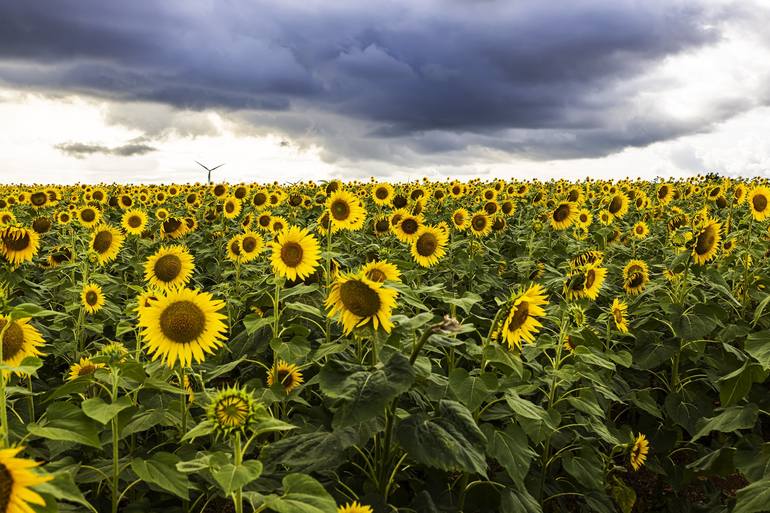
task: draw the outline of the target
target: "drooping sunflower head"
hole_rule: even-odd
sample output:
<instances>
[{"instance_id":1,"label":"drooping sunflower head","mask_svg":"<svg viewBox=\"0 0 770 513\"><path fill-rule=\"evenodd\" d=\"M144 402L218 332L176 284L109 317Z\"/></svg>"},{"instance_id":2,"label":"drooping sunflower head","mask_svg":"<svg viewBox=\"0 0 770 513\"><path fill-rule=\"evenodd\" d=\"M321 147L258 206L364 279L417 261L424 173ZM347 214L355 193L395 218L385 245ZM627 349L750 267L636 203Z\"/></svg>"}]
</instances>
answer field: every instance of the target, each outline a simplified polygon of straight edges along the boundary
<instances>
[{"instance_id":1,"label":"drooping sunflower head","mask_svg":"<svg viewBox=\"0 0 770 513\"><path fill-rule=\"evenodd\" d=\"M629 261L624 268L623 272L624 280L624 290L631 295L637 295L642 292L649 281L649 272L647 264L643 261L634 259Z\"/></svg>"},{"instance_id":2,"label":"drooping sunflower head","mask_svg":"<svg viewBox=\"0 0 770 513\"><path fill-rule=\"evenodd\" d=\"M694 235L692 253L695 262L699 265L703 265L711 259L717 254L718 248L721 238L721 224L712 218L706 218L702 224L701 228Z\"/></svg>"},{"instance_id":3,"label":"drooping sunflower head","mask_svg":"<svg viewBox=\"0 0 770 513\"><path fill-rule=\"evenodd\" d=\"M301 385L304 380L302 374L297 365L288 363L282 360L277 360L268 373L267 378L267 383L270 388L276 385L280 386L286 394L290 393Z\"/></svg>"},{"instance_id":4,"label":"drooping sunflower head","mask_svg":"<svg viewBox=\"0 0 770 513\"><path fill-rule=\"evenodd\" d=\"M372 281L381 283L389 280L392 281L400 281L400 272L395 264L390 263L385 260L373 261L368 263L361 269L361 273L367 278Z\"/></svg>"},{"instance_id":5,"label":"drooping sunflower head","mask_svg":"<svg viewBox=\"0 0 770 513\"><path fill-rule=\"evenodd\" d=\"M58 246L53 248L49 254L48 259L48 265L53 268L57 267L71 260L73 256L72 251L68 247L64 246Z\"/></svg>"},{"instance_id":6,"label":"drooping sunflower head","mask_svg":"<svg viewBox=\"0 0 770 513\"><path fill-rule=\"evenodd\" d=\"M194 270L194 258L184 246L176 245L171 246L163 246L151 256L150 256L145 264L145 279L153 287L162 290L166 290L172 288L177 288L186 286L190 279Z\"/></svg>"},{"instance_id":7,"label":"drooping sunflower head","mask_svg":"<svg viewBox=\"0 0 770 513\"><path fill-rule=\"evenodd\" d=\"M613 302L610 308L610 313L617 328L621 333L628 333L628 327L626 317L628 306L625 301L614 298Z\"/></svg>"},{"instance_id":8,"label":"drooping sunflower head","mask_svg":"<svg viewBox=\"0 0 770 513\"><path fill-rule=\"evenodd\" d=\"M293 280L298 278L303 279L313 273L318 266L320 255L320 246L316 239L307 229L291 226L280 233L275 242L271 243L272 252L271 260L274 271L277 275Z\"/></svg>"},{"instance_id":9,"label":"drooping sunflower head","mask_svg":"<svg viewBox=\"0 0 770 513\"><path fill-rule=\"evenodd\" d=\"M71 381L84 376L91 376L98 368L105 368L105 363L96 363L87 357L81 357L79 362L72 364L69 369L68 381Z\"/></svg>"},{"instance_id":10,"label":"drooping sunflower head","mask_svg":"<svg viewBox=\"0 0 770 513\"><path fill-rule=\"evenodd\" d=\"M540 284L534 284L525 290L521 289L513 294L508 304L508 312L501 330L503 340L507 342L510 349L522 348L522 341L534 343L534 335L539 332L542 325L539 319L547 315L543 307L548 304L545 290Z\"/></svg>"},{"instance_id":11,"label":"drooping sunflower head","mask_svg":"<svg viewBox=\"0 0 770 513\"><path fill-rule=\"evenodd\" d=\"M40 463L32 460L17 458L17 454L24 448L17 447L15 448L8 448L0 450L0 512L5 513L26 513L34 511L30 505L45 506L45 501L33 488L52 479L52 476L37 474L31 470Z\"/></svg>"},{"instance_id":12,"label":"drooping sunflower head","mask_svg":"<svg viewBox=\"0 0 770 513\"><path fill-rule=\"evenodd\" d=\"M36 233L41 234L47 233L51 228L53 224L52 220L45 216L35 218L32 223L32 228Z\"/></svg>"},{"instance_id":13,"label":"drooping sunflower head","mask_svg":"<svg viewBox=\"0 0 770 513\"><path fill-rule=\"evenodd\" d=\"M339 313L345 334L349 334L354 329L371 322L375 330L381 325L387 333L392 329L391 312L396 303L397 291L367 278L361 273L354 275L339 274L333 284L325 303L326 307L330 309L327 316L332 317Z\"/></svg>"},{"instance_id":14,"label":"drooping sunflower head","mask_svg":"<svg viewBox=\"0 0 770 513\"><path fill-rule=\"evenodd\" d=\"M37 253L39 248L39 234L33 230L19 226L5 226L0 229L0 252L7 261L13 265L19 265L22 263L31 261Z\"/></svg>"},{"instance_id":15,"label":"drooping sunflower head","mask_svg":"<svg viewBox=\"0 0 770 513\"><path fill-rule=\"evenodd\" d=\"M81 294L81 299L82 305L87 313L92 314L102 309L105 303L105 299L103 293L102 288L98 285L94 283L88 283L83 288Z\"/></svg>"},{"instance_id":16,"label":"drooping sunflower head","mask_svg":"<svg viewBox=\"0 0 770 513\"><path fill-rule=\"evenodd\" d=\"M225 336L226 326L223 320L227 317L219 312L225 306L221 300L215 300L210 293L187 289L168 290L165 295L150 303L147 307L139 309L139 325L142 329L141 334L153 359L161 358L171 368L178 361L183 368L189 366L193 360L199 363L205 359L205 353L212 354L214 349L220 347Z\"/></svg>"},{"instance_id":17,"label":"drooping sunflower head","mask_svg":"<svg viewBox=\"0 0 770 513\"><path fill-rule=\"evenodd\" d=\"M44 343L42 335L36 328L29 323L30 318L12 319L8 316L0 316L0 333L3 333L2 338L2 359L5 364L11 366L16 366L29 356L38 356L42 355L40 348Z\"/></svg>"},{"instance_id":18,"label":"drooping sunflower head","mask_svg":"<svg viewBox=\"0 0 770 513\"><path fill-rule=\"evenodd\" d=\"M123 244L125 237L120 231L108 225L100 225L94 229L89 248L92 252L96 254L97 260L100 264L105 264L114 260L117 256Z\"/></svg>"},{"instance_id":19,"label":"drooping sunflower head","mask_svg":"<svg viewBox=\"0 0 770 513\"><path fill-rule=\"evenodd\" d=\"M221 389L210 403L207 414L209 419L214 422L217 432L223 434L229 434L235 431L245 432L255 421L258 409L257 403L252 394L245 390L237 387Z\"/></svg>"},{"instance_id":20,"label":"drooping sunflower head","mask_svg":"<svg viewBox=\"0 0 770 513\"><path fill-rule=\"evenodd\" d=\"M639 433L630 449L630 456L629 454L630 463L634 471L638 471L645 463L649 449L649 442L644 434Z\"/></svg>"},{"instance_id":21,"label":"drooping sunflower head","mask_svg":"<svg viewBox=\"0 0 770 513\"><path fill-rule=\"evenodd\" d=\"M104 345L98 350L97 356L106 357L112 362L119 362L125 359L129 354L128 350L121 342L115 341Z\"/></svg>"},{"instance_id":22,"label":"drooping sunflower head","mask_svg":"<svg viewBox=\"0 0 770 513\"><path fill-rule=\"evenodd\" d=\"M164 238L178 239L185 235L189 230L188 224L183 218L167 216L161 224L161 237Z\"/></svg>"},{"instance_id":23,"label":"drooping sunflower head","mask_svg":"<svg viewBox=\"0 0 770 513\"><path fill-rule=\"evenodd\" d=\"M430 226L422 226L411 244L411 254L415 261L422 267L430 267L436 264L445 253L445 249L448 239L448 235L446 231Z\"/></svg>"}]
</instances>

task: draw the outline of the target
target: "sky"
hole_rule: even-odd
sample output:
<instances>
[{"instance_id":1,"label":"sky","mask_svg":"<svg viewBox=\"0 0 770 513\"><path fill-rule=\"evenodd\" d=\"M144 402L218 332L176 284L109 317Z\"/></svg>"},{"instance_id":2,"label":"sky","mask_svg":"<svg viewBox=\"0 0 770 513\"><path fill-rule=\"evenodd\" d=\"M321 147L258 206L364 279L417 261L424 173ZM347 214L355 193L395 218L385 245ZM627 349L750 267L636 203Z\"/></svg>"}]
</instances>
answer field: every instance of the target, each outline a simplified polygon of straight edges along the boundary
<instances>
[{"instance_id":1,"label":"sky","mask_svg":"<svg viewBox=\"0 0 770 513\"><path fill-rule=\"evenodd\" d=\"M378 178L400 181L426 176L436 179L685 177L710 171L730 176L770 176L770 4L770 0L577 0L550 2L539 0L284 1L212 0L106 2L102 0L0 1L0 183L203 182L207 174L197 163L222 167L213 172L214 181L281 181Z\"/></svg>"}]
</instances>

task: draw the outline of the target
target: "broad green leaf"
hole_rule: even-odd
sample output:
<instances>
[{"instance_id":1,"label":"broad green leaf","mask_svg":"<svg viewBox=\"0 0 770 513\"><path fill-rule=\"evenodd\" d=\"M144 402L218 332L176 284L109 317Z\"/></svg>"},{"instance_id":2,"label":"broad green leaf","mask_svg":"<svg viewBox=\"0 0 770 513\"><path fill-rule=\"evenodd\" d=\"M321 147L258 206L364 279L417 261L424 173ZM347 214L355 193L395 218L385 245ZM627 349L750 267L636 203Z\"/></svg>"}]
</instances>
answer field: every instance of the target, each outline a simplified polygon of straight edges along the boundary
<instances>
[{"instance_id":1,"label":"broad green leaf","mask_svg":"<svg viewBox=\"0 0 770 513\"><path fill-rule=\"evenodd\" d=\"M334 427L344 427L363 422L382 414L391 400L408 390L414 381L414 370L407 357L400 353L395 353L385 365L374 370L356 370L355 366L334 361L329 361L320 372L320 386L323 393L330 398L337 400L339 405L334 418Z\"/></svg>"},{"instance_id":2,"label":"broad green leaf","mask_svg":"<svg viewBox=\"0 0 770 513\"><path fill-rule=\"evenodd\" d=\"M486 399L489 398L496 388L496 378L494 374L490 373L486 373L479 375L470 375L467 370L460 368L455 368L450 372L449 379L450 388L460 401L467 406L469 410L473 411L479 408Z\"/></svg>"},{"instance_id":3,"label":"broad green leaf","mask_svg":"<svg viewBox=\"0 0 770 513\"><path fill-rule=\"evenodd\" d=\"M212 433L214 429L215 425L212 420L204 420L195 426L191 429L181 438L181 442L192 441L199 437L206 436Z\"/></svg>"},{"instance_id":4,"label":"broad green leaf","mask_svg":"<svg viewBox=\"0 0 770 513\"><path fill-rule=\"evenodd\" d=\"M496 429L490 424L482 425L482 431L487 439L486 451L488 456L496 459L505 469L510 478L521 487L528 472L531 462L538 455L530 448L526 434L522 429L513 423L509 423L505 430Z\"/></svg>"},{"instance_id":5,"label":"broad green leaf","mask_svg":"<svg viewBox=\"0 0 770 513\"><path fill-rule=\"evenodd\" d=\"M717 415L710 418L704 419L692 441L696 440L707 435L713 431L726 432L732 432L741 429L747 429L753 427L757 419L758 409L757 405L753 404L743 406L734 406L726 408Z\"/></svg>"},{"instance_id":6,"label":"broad green leaf","mask_svg":"<svg viewBox=\"0 0 770 513\"><path fill-rule=\"evenodd\" d=\"M35 491L48 494L61 501L65 501L78 504L96 513L97 510L87 501L73 479L73 475L69 472L58 472L53 475L52 480L42 484L35 486Z\"/></svg>"},{"instance_id":7,"label":"broad green leaf","mask_svg":"<svg viewBox=\"0 0 770 513\"><path fill-rule=\"evenodd\" d=\"M0 370L2 371L19 373L36 377L36 371L43 366L43 362L40 358L33 356L27 356L16 366L8 365L4 363L0 363Z\"/></svg>"},{"instance_id":8,"label":"broad green leaf","mask_svg":"<svg viewBox=\"0 0 770 513\"><path fill-rule=\"evenodd\" d=\"M764 371L761 366L753 362L747 361L740 368L718 379L721 405L725 407L734 405L746 396L755 382L761 383L767 378L767 371Z\"/></svg>"},{"instance_id":9,"label":"broad green leaf","mask_svg":"<svg viewBox=\"0 0 770 513\"><path fill-rule=\"evenodd\" d=\"M748 335L745 344L745 350L757 361L761 364L764 370L770 371L770 330L763 331L752 333Z\"/></svg>"},{"instance_id":10,"label":"broad green leaf","mask_svg":"<svg viewBox=\"0 0 770 513\"><path fill-rule=\"evenodd\" d=\"M179 457L173 454L165 452L159 452L152 455L150 459L134 458L131 462L131 469L136 473L139 478L148 483L152 484L185 500L189 500L189 490L191 486L187 476L178 470L176 466L180 461Z\"/></svg>"},{"instance_id":11,"label":"broad green leaf","mask_svg":"<svg viewBox=\"0 0 770 513\"><path fill-rule=\"evenodd\" d=\"M262 417L257 419L251 430L252 434L258 435L270 432L286 431L296 429L296 426L272 417Z\"/></svg>"},{"instance_id":12,"label":"broad green leaf","mask_svg":"<svg viewBox=\"0 0 770 513\"><path fill-rule=\"evenodd\" d=\"M300 474L289 474L282 479L284 491L282 495L269 495L264 497L264 502L269 508L277 513L337 513L337 503L320 483L308 475Z\"/></svg>"},{"instance_id":13,"label":"broad green leaf","mask_svg":"<svg viewBox=\"0 0 770 513\"><path fill-rule=\"evenodd\" d=\"M273 316L268 316L266 317L255 314L249 314L244 317L243 322L246 331L249 335L253 334L260 329L266 327L271 326L274 320Z\"/></svg>"},{"instance_id":14,"label":"broad green leaf","mask_svg":"<svg viewBox=\"0 0 770 513\"><path fill-rule=\"evenodd\" d=\"M604 485L602 477L603 470L597 461L593 461L580 456L567 455L562 460L562 464L567 473L574 477L581 487L590 487L596 489L604 489Z\"/></svg>"},{"instance_id":15,"label":"broad green leaf","mask_svg":"<svg viewBox=\"0 0 770 513\"><path fill-rule=\"evenodd\" d=\"M766 477L747 486L737 491L736 498L737 498L735 507L731 513L748 513L765 512L770 511L770 477Z\"/></svg>"},{"instance_id":16,"label":"broad green leaf","mask_svg":"<svg viewBox=\"0 0 770 513\"><path fill-rule=\"evenodd\" d=\"M46 414L46 420L44 424L38 423L31 423L27 425L27 431L34 436L54 440L72 442L98 448L102 447L98 436L102 427L86 416L81 409L70 403L54 403L48 407Z\"/></svg>"},{"instance_id":17,"label":"broad green leaf","mask_svg":"<svg viewBox=\"0 0 770 513\"><path fill-rule=\"evenodd\" d=\"M459 470L486 475L486 463L485 454L486 438L476 424L472 416L466 407L455 401L443 400L439 402L437 415L429 416L423 413L414 414L402 421L397 431L399 443L414 460L427 466L447 470Z\"/></svg>"},{"instance_id":18,"label":"broad green leaf","mask_svg":"<svg viewBox=\"0 0 770 513\"><path fill-rule=\"evenodd\" d=\"M255 480L262 474L262 463L257 460L244 461L241 465L235 465L230 463L218 468L212 468L211 473L224 492L225 496L228 496L238 489L241 488Z\"/></svg>"},{"instance_id":19,"label":"broad green leaf","mask_svg":"<svg viewBox=\"0 0 770 513\"><path fill-rule=\"evenodd\" d=\"M336 468L348 460L344 457L346 449L357 443L358 440L354 428L346 428L328 432L323 431L290 436L269 444L262 450L261 457L263 461L287 466L292 469L306 472Z\"/></svg>"},{"instance_id":20,"label":"broad green leaf","mask_svg":"<svg viewBox=\"0 0 770 513\"><path fill-rule=\"evenodd\" d=\"M726 476L735 471L733 460L736 450L734 447L724 447L710 452L704 456L687 465L686 468L702 474L714 474Z\"/></svg>"},{"instance_id":21,"label":"broad green leaf","mask_svg":"<svg viewBox=\"0 0 770 513\"><path fill-rule=\"evenodd\" d=\"M107 403L98 397L84 400L81 405L83 412L89 417L103 424L105 424L122 411L132 406L130 398L126 396L121 396L115 403Z\"/></svg>"},{"instance_id":22,"label":"broad green leaf","mask_svg":"<svg viewBox=\"0 0 770 513\"><path fill-rule=\"evenodd\" d=\"M632 513L636 501L636 493L634 489L618 479L614 479L611 488L611 492L612 496L622 513Z\"/></svg>"},{"instance_id":23,"label":"broad green leaf","mask_svg":"<svg viewBox=\"0 0 770 513\"><path fill-rule=\"evenodd\" d=\"M535 498L525 489L519 490L514 490L510 488L502 489L501 496L501 513L543 513L542 508Z\"/></svg>"}]
</instances>

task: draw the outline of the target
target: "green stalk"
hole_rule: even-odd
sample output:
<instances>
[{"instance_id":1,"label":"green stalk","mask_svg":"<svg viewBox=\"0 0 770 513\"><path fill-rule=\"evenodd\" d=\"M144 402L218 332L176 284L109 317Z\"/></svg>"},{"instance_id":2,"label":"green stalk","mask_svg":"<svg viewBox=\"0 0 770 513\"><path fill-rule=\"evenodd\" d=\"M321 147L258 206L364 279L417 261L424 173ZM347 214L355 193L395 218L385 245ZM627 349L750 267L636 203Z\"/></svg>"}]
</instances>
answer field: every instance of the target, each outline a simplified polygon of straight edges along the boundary
<instances>
[{"instance_id":1,"label":"green stalk","mask_svg":"<svg viewBox=\"0 0 770 513\"><path fill-rule=\"evenodd\" d=\"M236 467L239 467L242 463L243 456L241 446L240 432L236 430L233 441L234 461ZM235 512L238 513L243 513L243 507L242 488L239 488L235 490L233 497Z\"/></svg>"},{"instance_id":2,"label":"green stalk","mask_svg":"<svg viewBox=\"0 0 770 513\"><path fill-rule=\"evenodd\" d=\"M117 513L120 497L118 491L120 470L119 467L119 444L118 417L116 414L111 420L112 450L112 513ZM118 396L118 372L112 367L112 375L113 385L111 402L116 403Z\"/></svg>"},{"instance_id":3,"label":"green stalk","mask_svg":"<svg viewBox=\"0 0 770 513\"><path fill-rule=\"evenodd\" d=\"M273 299L273 337L274 339L279 337L279 327L280 319L279 302L281 286L281 281L277 276L275 279L275 291Z\"/></svg>"},{"instance_id":4,"label":"green stalk","mask_svg":"<svg viewBox=\"0 0 770 513\"><path fill-rule=\"evenodd\" d=\"M327 233L326 263L326 284L327 298L331 288L331 258L332 236L331 223L330 221ZM325 320L326 342L328 345L331 341L331 318L327 315Z\"/></svg>"},{"instance_id":5,"label":"green stalk","mask_svg":"<svg viewBox=\"0 0 770 513\"><path fill-rule=\"evenodd\" d=\"M4 370L0 372L0 420L2 423L2 447L5 448L9 447L9 430L7 412L6 377L11 375ZM6 330L8 329L12 321L10 317L6 319L0 332L0 362L4 363L3 354L3 341Z\"/></svg>"},{"instance_id":6,"label":"green stalk","mask_svg":"<svg viewBox=\"0 0 770 513\"><path fill-rule=\"evenodd\" d=\"M184 386L185 368L181 366L178 371L179 386L181 391L180 394L180 404L181 426L181 436L184 436L187 432L187 394Z\"/></svg>"}]
</instances>

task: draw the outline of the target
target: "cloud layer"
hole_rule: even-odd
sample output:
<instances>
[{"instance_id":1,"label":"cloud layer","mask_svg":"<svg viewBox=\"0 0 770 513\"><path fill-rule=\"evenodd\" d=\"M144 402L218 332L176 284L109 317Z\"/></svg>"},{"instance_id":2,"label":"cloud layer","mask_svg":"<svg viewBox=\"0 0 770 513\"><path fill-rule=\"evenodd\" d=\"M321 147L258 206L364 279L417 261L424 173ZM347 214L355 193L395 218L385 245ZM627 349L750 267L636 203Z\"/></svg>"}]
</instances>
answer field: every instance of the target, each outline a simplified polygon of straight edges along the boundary
<instances>
[{"instance_id":1,"label":"cloud layer","mask_svg":"<svg viewBox=\"0 0 770 513\"><path fill-rule=\"evenodd\" d=\"M673 85L649 79L650 70L674 57L693 53L723 42L726 25L746 18L746 12L729 3L653 0L647 2L584 0L556 4L532 0L521 1L335 2L269 2L196 0L180 3L60 0L54 10L47 2L7 2L0 4L0 80L11 86L93 95L127 107L110 114L118 122L138 126L149 136L163 137L171 128L184 135L209 134L217 129L198 119L173 113L213 109L227 114L246 133L281 133L300 145L320 145L325 160L373 160L405 165L418 161L472 160L491 152L541 160L594 157L711 129L713 125L766 102L767 98L728 94L685 117L675 116L659 103L658 92ZM76 157L95 152L130 155L152 151L153 147L122 148L75 141L58 148ZM130 106L150 103L172 107L133 116Z\"/></svg>"}]
</instances>

